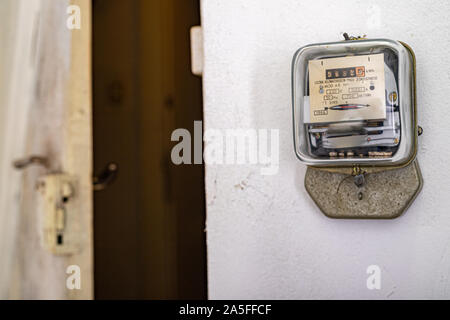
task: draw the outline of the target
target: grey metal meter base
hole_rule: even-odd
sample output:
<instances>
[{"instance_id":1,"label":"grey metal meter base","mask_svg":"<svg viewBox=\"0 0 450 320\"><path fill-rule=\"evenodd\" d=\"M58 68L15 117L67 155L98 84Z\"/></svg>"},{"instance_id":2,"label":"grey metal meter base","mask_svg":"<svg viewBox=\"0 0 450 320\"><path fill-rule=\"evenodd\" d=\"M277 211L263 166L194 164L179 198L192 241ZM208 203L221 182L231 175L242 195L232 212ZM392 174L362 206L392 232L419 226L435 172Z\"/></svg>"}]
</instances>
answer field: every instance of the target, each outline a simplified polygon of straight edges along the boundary
<instances>
[{"instance_id":1,"label":"grey metal meter base","mask_svg":"<svg viewBox=\"0 0 450 320\"><path fill-rule=\"evenodd\" d=\"M305 178L305 186L307 191L316 204L327 217L334 218L357 219L394 219L404 213L419 193L423 185L421 173L417 160L404 167L396 169L364 173L362 184L357 180L357 176L350 174L329 171L319 168L308 166Z\"/></svg>"}]
</instances>

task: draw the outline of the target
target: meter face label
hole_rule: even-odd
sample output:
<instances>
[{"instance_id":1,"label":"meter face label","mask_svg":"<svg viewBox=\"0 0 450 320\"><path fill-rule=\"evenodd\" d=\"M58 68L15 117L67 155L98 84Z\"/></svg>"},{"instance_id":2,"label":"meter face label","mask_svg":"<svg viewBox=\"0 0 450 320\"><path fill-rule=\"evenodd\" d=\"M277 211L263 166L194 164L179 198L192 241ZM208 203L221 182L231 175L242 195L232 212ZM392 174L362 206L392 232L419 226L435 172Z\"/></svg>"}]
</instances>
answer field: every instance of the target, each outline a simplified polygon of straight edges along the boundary
<instances>
[{"instance_id":1,"label":"meter face label","mask_svg":"<svg viewBox=\"0 0 450 320\"><path fill-rule=\"evenodd\" d=\"M309 114L309 123L322 123L348 121L369 120L382 120L386 118L385 78L384 63L384 53L378 54L364 55L314 60L309 61L309 93L310 99L309 110L305 110L305 114ZM305 122L308 122L308 118L305 118ZM309 108L306 104L304 108Z\"/></svg>"}]
</instances>

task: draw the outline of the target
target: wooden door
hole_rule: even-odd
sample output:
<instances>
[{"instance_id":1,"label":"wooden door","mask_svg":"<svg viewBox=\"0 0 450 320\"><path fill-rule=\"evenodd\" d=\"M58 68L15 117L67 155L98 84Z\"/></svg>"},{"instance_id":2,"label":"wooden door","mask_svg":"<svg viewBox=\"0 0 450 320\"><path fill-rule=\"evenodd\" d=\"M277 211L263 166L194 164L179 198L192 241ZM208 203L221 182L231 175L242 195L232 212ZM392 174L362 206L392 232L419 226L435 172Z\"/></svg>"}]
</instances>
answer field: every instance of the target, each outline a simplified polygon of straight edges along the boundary
<instances>
[{"instance_id":1,"label":"wooden door","mask_svg":"<svg viewBox=\"0 0 450 320\"><path fill-rule=\"evenodd\" d=\"M194 120L202 120L202 96L201 79L191 74L189 28L200 23L199 0L94 0L94 147L96 172L111 160L119 165L119 177L107 190L95 194L95 269L96 299L197 299L206 298L206 258L203 165L174 166L170 160L171 148L176 144L171 141L171 133L178 128L186 128L193 132Z\"/></svg>"},{"instance_id":2,"label":"wooden door","mask_svg":"<svg viewBox=\"0 0 450 320\"><path fill-rule=\"evenodd\" d=\"M0 94L2 104L0 116L0 159L0 195L0 298L25 299L89 299L93 298L92 183L91 71L91 0L2 0L0 15L8 18L0 21L2 32L0 40L3 54L0 55L2 88ZM53 254L42 246L42 222L44 211L38 200L37 181L41 178L53 173L66 173L76 178L76 203L73 208L78 224L79 250L74 254L59 256ZM17 172L12 165L14 160L36 155L47 159L48 167L32 166ZM67 287L68 269L72 265L80 268L81 289L75 289ZM66 23L74 11L68 11L71 5L76 5L80 9L81 19L80 29L70 29Z\"/></svg>"}]
</instances>

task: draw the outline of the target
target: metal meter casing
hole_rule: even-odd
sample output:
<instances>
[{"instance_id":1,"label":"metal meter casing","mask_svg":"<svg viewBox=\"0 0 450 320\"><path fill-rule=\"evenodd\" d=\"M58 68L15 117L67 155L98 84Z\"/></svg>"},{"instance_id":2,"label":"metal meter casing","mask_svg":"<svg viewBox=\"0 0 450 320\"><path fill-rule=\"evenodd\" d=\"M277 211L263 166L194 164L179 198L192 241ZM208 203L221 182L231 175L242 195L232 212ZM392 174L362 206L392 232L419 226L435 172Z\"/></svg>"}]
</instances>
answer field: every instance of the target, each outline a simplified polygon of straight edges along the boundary
<instances>
[{"instance_id":1,"label":"metal meter casing","mask_svg":"<svg viewBox=\"0 0 450 320\"><path fill-rule=\"evenodd\" d=\"M311 197L325 215L332 218L392 219L401 215L411 204L421 190L423 182L419 166L416 159L419 128L417 123L415 65L415 56L411 48L403 42L386 39L351 38L344 41L313 44L302 47L294 55L292 65L292 96L294 148L297 158L308 166L305 178L305 187ZM336 123L312 123L307 120L310 96L310 61L348 57L377 55L384 53L385 67L385 83L386 113L393 117L382 120L347 121ZM371 139L392 139L391 143L372 144ZM366 106L357 100L348 107L357 108ZM327 108L334 111L343 107L338 105ZM347 71L356 66L349 65L341 70ZM353 144L342 143L350 140Z\"/></svg>"},{"instance_id":2,"label":"metal meter casing","mask_svg":"<svg viewBox=\"0 0 450 320\"><path fill-rule=\"evenodd\" d=\"M308 165L324 167L339 167L359 165L361 166L394 167L404 166L414 160L417 150L417 134L418 130L416 118L415 77L414 71L415 65L415 59L413 51L405 44L398 41L383 39L364 40L358 40L334 42L308 45L301 48L295 53L292 65L292 87L293 109L294 139L295 153L301 161ZM306 99L309 95L309 77L308 63L312 60L363 55L371 55L386 52L395 60L389 67L395 71L396 98L399 127L398 125L399 134L398 143L394 153L384 152L384 156L380 156L381 152L372 152L375 156L356 154L344 151L344 156L339 156L340 151L336 149L336 156L316 156L311 151L311 143L305 117ZM388 78L385 85L389 85ZM387 97L390 92L386 92Z\"/></svg>"}]
</instances>

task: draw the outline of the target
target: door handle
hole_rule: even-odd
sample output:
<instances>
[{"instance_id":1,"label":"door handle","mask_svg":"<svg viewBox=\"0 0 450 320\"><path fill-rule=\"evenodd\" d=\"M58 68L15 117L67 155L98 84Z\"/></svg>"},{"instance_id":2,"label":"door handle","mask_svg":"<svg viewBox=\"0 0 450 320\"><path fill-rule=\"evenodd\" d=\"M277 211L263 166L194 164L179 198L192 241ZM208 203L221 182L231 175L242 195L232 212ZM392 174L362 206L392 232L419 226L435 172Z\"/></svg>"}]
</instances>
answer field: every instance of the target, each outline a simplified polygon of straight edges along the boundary
<instances>
[{"instance_id":1,"label":"door handle","mask_svg":"<svg viewBox=\"0 0 450 320\"><path fill-rule=\"evenodd\" d=\"M14 168L19 169L17 170L22 170L30 166L31 165L39 165L48 168L49 163L47 158L46 157L33 155L29 157L16 160L13 163Z\"/></svg>"},{"instance_id":2,"label":"door handle","mask_svg":"<svg viewBox=\"0 0 450 320\"><path fill-rule=\"evenodd\" d=\"M94 191L100 191L104 190L109 186L116 180L118 173L119 168L117 164L112 162L113 163L110 163L101 171L99 175L95 176L93 179L93 185Z\"/></svg>"}]
</instances>

